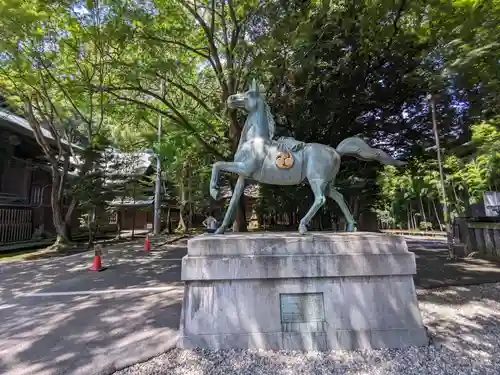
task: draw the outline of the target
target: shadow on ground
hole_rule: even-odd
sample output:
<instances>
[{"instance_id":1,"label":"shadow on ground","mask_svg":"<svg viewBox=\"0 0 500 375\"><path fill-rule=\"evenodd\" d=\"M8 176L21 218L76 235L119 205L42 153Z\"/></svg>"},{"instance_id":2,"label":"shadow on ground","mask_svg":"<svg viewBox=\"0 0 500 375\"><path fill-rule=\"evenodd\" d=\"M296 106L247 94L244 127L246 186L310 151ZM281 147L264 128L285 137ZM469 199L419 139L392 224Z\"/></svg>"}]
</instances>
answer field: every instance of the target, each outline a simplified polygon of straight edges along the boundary
<instances>
[{"instance_id":1,"label":"shadow on ground","mask_svg":"<svg viewBox=\"0 0 500 375\"><path fill-rule=\"evenodd\" d=\"M108 373L165 351L176 343L184 288L180 280L180 260L186 253L186 247L159 246L153 242L153 252L143 253L143 241L131 243L113 245L104 252L103 263L110 268L100 273L90 273L86 271L91 264L93 253L78 254L70 258L53 259L37 262L18 262L0 266L0 374L35 375L75 374L90 375ZM493 347L499 342L500 298L484 291L481 286L461 286L443 289L424 289L455 284L474 284L488 282L500 282L500 267L495 263L477 259L448 261L445 242L437 240L408 240L409 249L416 254L418 273L415 279L419 290L419 302L424 320L434 338L446 340L446 349L469 364L473 361L487 363L496 355ZM19 297L24 292L65 293L104 290L109 292L96 294L78 295ZM112 289L133 288L164 288L158 291L149 291L121 293Z\"/></svg>"},{"instance_id":2,"label":"shadow on ground","mask_svg":"<svg viewBox=\"0 0 500 375\"><path fill-rule=\"evenodd\" d=\"M0 367L5 367L1 374L51 374L80 374L90 375L104 371L108 373L160 353L170 348L176 342L183 288L172 288L163 292L122 295L43 297L28 298L0 311L2 326L0 333Z\"/></svg>"},{"instance_id":3,"label":"shadow on ground","mask_svg":"<svg viewBox=\"0 0 500 375\"><path fill-rule=\"evenodd\" d=\"M183 285L180 281L180 258L185 254L186 248L164 246L149 254L142 252L142 241L115 245L107 249L102 261L110 268L98 273L86 271L92 262L93 253L80 254L73 257L34 262L19 262L0 265L0 374L33 375L77 374L88 375L107 373L159 354L176 344L183 292Z\"/></svg>"},{"instance_id":4,"label":"shadow on ground","mask_svg":"<svg viewBox=\"0 0 500 375\"><path fill-rule=\"evenodd\" d=\"M419 303L423 318L436 345L418 348L412 347L400 349L317 352L269 351L249 351L235 350L221 351L199 350L172 350L147 362L116 373L116 375L188 374L253 374L272 375L309 374L345 374L356 375L379 374L393 375L397 374L420 375L451 374L463 375L476 374L500 374L500 348L498 344L500 337L500 284L487 284L478 286L464 286L425 290L419 290Z\"/></svg>"},{"instance_id":5,"label":"shadow on ground","mask_svg":"<svg viewBox=\"0 0 500 375\"><path fill-rule=\"evenodd\" d=\"M428 328L431 337L435 343L454 353L456 361L470 364L475 362L488 363L495 362L499 364L500 356L498 343L500 339L500 284L486 284L471 286L461 286L419 291L419 305L422 312L424 323ZM496 374L500 371L498 366Z\"/></svg>"},{"instance_id":6,"label":"shadow on ground","mask_svg":"<svg viewBox=\"0 0 500 375\"><path fill-rule=\"evenodd\" d=\"M67 258L59 258L30 262L21 261L9 263L0 263L0 299L12 298L24 293L32 293L56 285L66 285L77 284L83 287L83 290L93 287L93 283L100 283L100 280L116 280L115 284L122 281L130 286L152 284L145 281L149 278L157 278L162 282L169 282L175 279L180 280L180 260L186 253L186 248L181 246L169 246L153 247L153 251L149 253L142 251L143 247L142 241L115 244L106 248L102 257L102 263L109 269L100 273L86 272L92 264L94 252L87 252ZM153 269L142 269L140 267L158 261L158 266ZM172 267L175 261L177 265L175 273ZM164 269L169 269L173 272L164 273Z\"/></svg>"},{"instance_id":7,"label":"shadow on ground","mask_svg":"<svg viewBox=\"0 0 500 375\"><path fill-rule=\"evenodd\" d=\"M446 286L463 285L476 285L488 283L500 282L500 264L495 262L486 260L469 258L454 260L447 259L448 253L445 240L412 240L408 239L407 242L409 250L415 253L417 266L417 274L414 279L417 287L424 288L437 288Z\"/></svg>"}]
</instances>

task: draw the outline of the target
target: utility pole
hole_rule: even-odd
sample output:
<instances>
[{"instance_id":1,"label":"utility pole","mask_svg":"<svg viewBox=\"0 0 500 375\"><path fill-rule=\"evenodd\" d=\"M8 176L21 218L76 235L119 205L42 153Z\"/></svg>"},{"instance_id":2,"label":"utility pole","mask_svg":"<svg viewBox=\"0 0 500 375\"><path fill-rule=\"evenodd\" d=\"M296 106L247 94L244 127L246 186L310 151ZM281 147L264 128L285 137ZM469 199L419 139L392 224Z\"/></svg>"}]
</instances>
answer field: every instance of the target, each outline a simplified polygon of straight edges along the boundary
<instances>
[{"instance_id":1,"label":"utility pole","mask_svg":"<svg viewBox=\"0 0 500 375\"><path fill-rule=\"evenodd\" d=\"M443 202L443 219L444 219L447 241L449 257L454 259L453 239L450 221L449 211L446 193L445 188L445 184L443 168L442 160L439 137L437 125L436 114L436 110L435 105L436 95L430 94L427 97L430 103L431 107L433 130L437 152L437 156L440 176L441 194Z\"/></svg>"},{"instance_id":2,"label":"utility pole","mask_svg":"<svg viewBox=\"0 0 500 375\"><path fill-rule=\"evenodd\" d=\"M160 227L161 223L160 219L161 203L161 165L160 154L159 150L161 139L163 119L161 114L159 114L158 121L157 138L158 144L158 148L156 158L156 179L155 188L154 211L154 235L156 236L160 234ZM163 80L162 78L160 85L161 96L163 97L165 89Z\"/></svg>"}]
</instances>

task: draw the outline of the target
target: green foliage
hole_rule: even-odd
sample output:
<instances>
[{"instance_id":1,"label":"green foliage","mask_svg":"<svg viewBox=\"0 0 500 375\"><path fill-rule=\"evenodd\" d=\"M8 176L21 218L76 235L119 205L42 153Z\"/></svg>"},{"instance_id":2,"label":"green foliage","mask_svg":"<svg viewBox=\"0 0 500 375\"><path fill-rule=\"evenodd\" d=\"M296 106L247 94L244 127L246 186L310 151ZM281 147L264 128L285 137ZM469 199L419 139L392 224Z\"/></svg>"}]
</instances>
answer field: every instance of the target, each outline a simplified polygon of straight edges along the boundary
<instances>
[{"instance_id":1,"label":"green foliage","mask_svg":"<svg viewBox=\"0 0 500 375\"><path fill-rule=\"evenodd\" d=\"M228 117L224 104L227 97L243 87L250 49L244 37L247 25L244 20L253 12L257 1L246 1L234 3L230 1L206 3L202 1L176 1L164 0L143 6L132 2L124 3L111 3L108 37L119 49L119 55L113 57L110 63L114 78L104 89L120 102L134 104L124 116L131 118L136 118L137 122L153 124L152 113L161 114L169 124L190 135L191 139L206 152L220 158L230 155L230 144L225 134ZM229 118L233 134L238 135L240 130L234 116ZM139 116L136 109L143 112Z\"/></svg>"},{"instance_id":2,"label":"green foliage","mask_svg":"<svg viewBox=\"0 0 500 375\"><path fill-rule=\"evenodd\" d=\"M453 216L464 213L469 204L480 202L486 191L498 191L500 180L499 170L500 166L500 133L498 129L497 118L472 126L472 140L476 147L473 155L462 157L453 154L449 150L444 160L445 186L447 200L451 207ZM432 219L435 227L438 223L438 214L432 208L435 202L443 203L437 163L435 159L419 159L414 161L415 167L399 173L392 167L386 167L379 175L377 180L381 190L377 206L381 212L389 207L396 213L408 211L408 207L413 203L414 212L425 214ZM395 214L394 218L395 222L403 226L408 217ZM424 201L423 207L418 208L419 200ZM385 220L383 214L379 213L380 220ZM424 226L428 227L427 221Z\"/></svg>"},{"instance_id":3,"label":"green foliage","mask_svg":"<svg viewBox=\"0 0 500 375\"><path fill-rule=\"evenodd\" d=\"M194 138L185 132L174 128L167 128L166 136L162 137L161 144L156 144L157 150L161 158L162 170L166 179L175 190L174 195L178 197L181 204L190 204L202 209L207 207L210 203L210 199L208 195L209 180L211 172L211 165L215 160L212 155L208 155L200 149Z\"/></svg>"},{"instance_id":4,"label":"green foliage","mask_svg":"<svg viewBox=\"0 0 500 375\"><path fill-rule=\"evenodd\" d=\"M13 104L33 112L36 120L55 125L48 127L54 137L63 138L69 142L82 141L77 135L83 135L88 141L100 131L109 103L108 97L102 92L97 92L92 87L102 85L109 78L105 63L109 55L110 46L105 36L103 28L103 8L88 8L86 16L74 11L72 4L57 2L53 3L2 0L0 7L3 11L0 23L0 27L3 31L0 47L2 54L0 61L0 87L3 93L7 95ZM31 120L32 127L40 127L35 122Z\"/></svg>"},{"instance_id":5,"label":"green foliage","mask_svg":"<svg viewBox=\"0 0 500 375\"><path fill-rule=\"evenodd\" d=\"M255 61L256 67L268 79L269 99L282 131L304 141L324 143L335 147L345 138L361 134L375 146L391 151L402 158L412 153L414 148L426 147L432 143L432 135L421 112L425 109L425 97L429 85L422 73L422 62L431 51L432 47L417 31L412 21L417 10L408 4L396 2L363 2L338 3L324 2L312 2L300 5L296 2L282 3L268 3L270 32L255 36L261 48ZM345 158L337 180L352 208L358 207L354 215L372 205L377 192L376 177L380 165ZM349 178L353 175L363 179L363 184L352 188ZM299 201L303 201L304 196L297 192Z\"/></svg>"},{"instance_id":6,"label":"green foliage","mask_svg":"<svg viewBox=\"0 0 500 375\"><path fill-rule=\"evenodd\" d=\"M109 95L101 87L110 79L108 61L113 55L112 46L106 36L106 15L103 7L93 3L84 6L65 2L36 2L1 0L0 5L2 12L0 24L4 34L0 43L0 90L9 101L11 107L27 119L38 143L51 169L52 177L52 203L54 223L59 236L68 239L66 230L75 210L88 210L92 207L102 207L106 195L102 191L103 180L100 162L101 153L107 143L107 135L112 125L109 120L108 111L112 108ZM78 162L78 176L70 175L70 163ZM69 208L65 210L60 203L66 195L70 197Z\"/></svg>"},{"instance_id":7,"label":"green foliage","mask_svg":"<svg viewBox=\"0 0 500 375\"><path fill-rule=\"evenodd\" d=\"M478 201L486 190L497 189L500 146L498 127L500 80L498 65L500 12L499 1L396 0L392 1L243 1L165 0L143 3L114 0L110 2L51 2L16 0L0 0L2 38L0 42L0 91L14 108L28 118L46 155L55 167L80 152L83 162L78 181L69 191L84 209L105 205L105 145L118 144L122 150L152 149L159 154L168 189L181 205L208 206L211 202L207 196L210 167L215 160L232 159L241 131L241 117L224 106L228 95L244 90L250 77L257 76L266 84L268 99L279 126L279 135L292 135L301 140L335 146L346 137L360 134L370 140L371 144L411 163L403 170L346 159L336 181L356 215L373 207L384 226L436 227L442 224L440 182L435 156L425 150L434 144L426 95L431 91L440 94L437 106L441 143L445 151L445 190L454 214L462 213L470 202ZM295 187L263 187L259 210L264 214L287 213L304 214L313 199L307 185ZM449 150L472 138L478 153L470 161ZM43 123L59 145L47 144L41 135ZM164 120L160 142L156 134L158 115ZM78 151L62 144L79 143ZM59 178L65 184L67 170Z\"/></svg>"}]
</instances>

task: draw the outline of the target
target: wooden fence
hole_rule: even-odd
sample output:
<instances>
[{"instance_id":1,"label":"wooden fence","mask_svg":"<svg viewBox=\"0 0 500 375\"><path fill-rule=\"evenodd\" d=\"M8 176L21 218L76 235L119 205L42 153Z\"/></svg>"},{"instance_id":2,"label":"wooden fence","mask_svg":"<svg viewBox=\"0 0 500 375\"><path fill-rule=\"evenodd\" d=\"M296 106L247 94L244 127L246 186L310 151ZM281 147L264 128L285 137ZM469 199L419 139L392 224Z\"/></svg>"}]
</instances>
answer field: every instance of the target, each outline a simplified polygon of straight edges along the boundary
<instances>
[{"instance_id":1,"label":"wooden fence","mask_svg":"<svg viewBox=\"0 0 500 375\"><path fill-rule=\"evenodd\" d=\"M500 260L500 222L483 221L476 219L459 219L454 228L454 241L460 256L466 256L472 253L477 253L482 257Z\"/></svg>"},{"instance_id":2,"label":"wooden fence","mask_svg":"<svg viewBox=\"0 0 500 375\"><path fill-rule=\"evenodd\" d=\"M31 239L33 232L33 213L31 208L27 207L0 207L0 244L7 244L22 241L26 241Z\"/></svg>"}]
</instances>

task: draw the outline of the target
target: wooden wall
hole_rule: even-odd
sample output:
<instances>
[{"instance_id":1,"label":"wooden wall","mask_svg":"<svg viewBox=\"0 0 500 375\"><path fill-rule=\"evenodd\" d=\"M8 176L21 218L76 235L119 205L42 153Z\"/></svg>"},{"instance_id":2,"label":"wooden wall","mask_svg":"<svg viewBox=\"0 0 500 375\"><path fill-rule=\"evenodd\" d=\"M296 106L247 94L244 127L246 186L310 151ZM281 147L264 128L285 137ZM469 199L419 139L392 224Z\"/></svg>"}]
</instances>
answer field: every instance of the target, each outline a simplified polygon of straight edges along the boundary
<instances>
[{"instance_id":1,"label":"wooden wall","mask_svg":"<svg viewBox=\"0 0 500 375\"><path fill-rule=\"evenodd\" d=\"M457 221L456 225L454 227L454 241L459 252L457 255L462 256L466 256L472 253L477 253L481 257L500 260L500 222L483 222L475 220L470 220L462 219Z\"/></svg>"},{"instance_id":2,"label":"wooden wall","mask_svg":"<svg viewBox=\"0 0 500 375\"><path fill-rule=\"evenodd\" d=\"M0 206L0 244L6 244L30 240L33 233L33 223L32 218L33 212L31 208L27 207L18 207Z\"/></svg>"}]
</instances>

